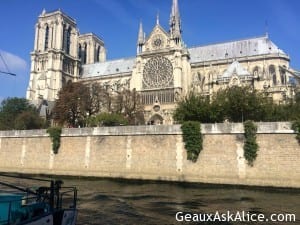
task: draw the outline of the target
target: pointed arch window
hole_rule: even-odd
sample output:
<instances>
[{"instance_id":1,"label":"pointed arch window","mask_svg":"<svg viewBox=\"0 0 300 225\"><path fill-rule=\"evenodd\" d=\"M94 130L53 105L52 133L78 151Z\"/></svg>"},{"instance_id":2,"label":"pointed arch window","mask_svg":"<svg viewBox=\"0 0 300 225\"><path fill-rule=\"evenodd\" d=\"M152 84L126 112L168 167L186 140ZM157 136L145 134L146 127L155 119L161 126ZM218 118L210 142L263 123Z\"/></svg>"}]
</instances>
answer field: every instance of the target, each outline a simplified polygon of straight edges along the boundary
<instances>
[{"instance_id":1,"label":"pointed arch window","mask_svg":"<svg viewBox=\"0 0 300 225\"><path fill-rule=\"evenodd\" d=\"M284 85L286 84L286 75L284 69L280 69L280 72L281 84Z\"/></svg>"},{"instance_id":2,"label":"pointed arch window","mask_svg":"<svg viewBox=\"0 0 300 225\"><path fill-rule=\"evenodd\" d=\"M82 55L82 49L81 44L79 44L78 49L78 58L81 59Z\"/></svg>"},{"instance_id":3,"label":"pointed arch window","mask_svg":"<svg viewBox=\"0 0 300 225\"><path fill-rule=\"evenodd\" d=\"M99 62L100 60L100 46L98 46L96 52L96 62Z\"/></svg>"},{"instance_id":4,"label":"pointed arch window","mask_svg":"<svg viewBox=\"0 0 300 225\"><path fill-rule=\"evenodd\" d=\"M273 81L273 85L277 85L277 79L276 74L275 67L276 66L272 65L270 66L269 67L269 72L270 76Z\"/></svg>"},{"instance_id":5,"label":"pointed arch window","mask_svg":"<svg viewBox=\"0 0 300 225\"><path fill-rule=\"evenodd\" d=\"M45 37L44 50L46 51L48 49L49 39L49 27L47 24L45 31Z\"/></svg>"},{"instance_id":6,"label":"pointed arch window","mask_svg":"<svg viewBox=\"0 0 300 225\"><path fill-rule=\"evenodd\" d=\"M87 44L86 41L83 45L82 60L83 64L86 64L87 62Z\"/></svg>"},{"instance_id":7,"label":"pointed arch window","mask_svg":"<svg viewBox=\"0 0 300 225\"><path fill-rule=\"evenodd\" d=\"M70 50L71 38L71 27L69 27L66 34L66 53L69 54L70 54Z\"/></svg>"}]
</instances>

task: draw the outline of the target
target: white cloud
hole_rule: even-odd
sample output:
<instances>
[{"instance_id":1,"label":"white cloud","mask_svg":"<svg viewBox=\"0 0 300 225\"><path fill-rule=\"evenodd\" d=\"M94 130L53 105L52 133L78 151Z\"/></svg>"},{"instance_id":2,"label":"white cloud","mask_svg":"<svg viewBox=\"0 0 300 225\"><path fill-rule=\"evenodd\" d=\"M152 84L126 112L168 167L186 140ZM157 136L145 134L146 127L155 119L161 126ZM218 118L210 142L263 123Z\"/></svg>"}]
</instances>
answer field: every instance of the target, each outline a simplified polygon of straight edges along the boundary
<instances>
[{"instance_id":1,"label":"white cloud","mask_svg":"<svg viewBox=\"0 0 300 225\"><path fill-rule=\"evenodd\" d=\"M23 71L27 70L27 64L25 60L18 56L8 52L4 51L0 49L0 51L2 58L1 58L0 59L0 70L7 72L8 72L6 66L4 65L6 64L9 70L9 72L15 73L17 71ZM3 62L2 57L4 59L5 63Z\"/></svg>"}]
</instances>

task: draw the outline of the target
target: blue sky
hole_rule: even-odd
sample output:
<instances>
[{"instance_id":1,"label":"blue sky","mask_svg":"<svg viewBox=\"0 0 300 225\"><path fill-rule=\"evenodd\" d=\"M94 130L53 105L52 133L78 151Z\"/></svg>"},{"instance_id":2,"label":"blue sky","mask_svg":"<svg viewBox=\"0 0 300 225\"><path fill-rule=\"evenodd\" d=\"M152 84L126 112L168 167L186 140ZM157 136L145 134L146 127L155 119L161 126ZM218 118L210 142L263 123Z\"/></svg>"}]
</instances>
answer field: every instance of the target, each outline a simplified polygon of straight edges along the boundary
<instances>
[{"instance_id":1,"label":"blue sky","mask_svg":"<svg viewBox=\"0 0 300 225\"><path fill-rule=\"evenodd\" d=\"M142 20L146 34L150 33L156 22L156 16L159 11L160 23L167 31L172 0L73 0L1 0L0 5L1 10L0 17L0 50L11 72L16 73L16 77L1 74L0 102L5 97L25 97L30 72L30 53L33 49L34 37L34 28L37 18L41 14L42 10L51 11L59 8L76 20L80 33L93 32L104 40L107 50L107 58L111 59L135 56L136 52L136 45L139 21ZM183 38L188 47L218 42L222 42L263 35L267 29L271 40L281 49L291 56L291 67L300 69L300 0L294 0L179 0L179 4L182 22ZM6 69L0 60L0 70Z\"/></svg>"}]
</instances>

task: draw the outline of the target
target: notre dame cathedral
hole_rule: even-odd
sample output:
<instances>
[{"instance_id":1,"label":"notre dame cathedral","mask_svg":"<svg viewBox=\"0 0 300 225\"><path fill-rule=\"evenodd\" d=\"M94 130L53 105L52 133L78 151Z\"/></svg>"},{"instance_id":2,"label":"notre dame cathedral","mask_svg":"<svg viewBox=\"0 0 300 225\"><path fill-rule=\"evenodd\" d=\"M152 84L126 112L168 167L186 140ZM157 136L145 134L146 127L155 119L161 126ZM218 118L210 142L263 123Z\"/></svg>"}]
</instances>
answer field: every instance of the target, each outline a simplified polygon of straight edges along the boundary
<instances>
[{"instance_id":1,"label":"notre dame cathedral","mask_svg":"<svg viewBox=\"0 0 300 225\"><path fill-rule=\"evenodd\" d=\"M92 33L80 34L74 19L60 11L47 12L44 10L38 19L35 29L34 49L31 53L31 73L26 98L37 105L45 101L53 105L59 91L68 81L89 83L97 82L112 92L124 89L135 89L140 93L145 109L145 118L147 122L158 124L173 124L172 113L178 100L192 90L198 93L210 96L219 89L235 85L244 86L249 85L258 90L264 91L270 98L279 103L283 103L293 98L300 77L300 73L289 67L290 58L285 52L281 50L269 39L268 35L246 39L190 48L184 45L181 33L182 31L178 0L173 0L170 13L169 29L165 30L159 23L158 19L150 35L146 36L140 23L137 40L137 54L131 58L124 58L107 61L104 41Z\"/></svg>"}]
</instances>

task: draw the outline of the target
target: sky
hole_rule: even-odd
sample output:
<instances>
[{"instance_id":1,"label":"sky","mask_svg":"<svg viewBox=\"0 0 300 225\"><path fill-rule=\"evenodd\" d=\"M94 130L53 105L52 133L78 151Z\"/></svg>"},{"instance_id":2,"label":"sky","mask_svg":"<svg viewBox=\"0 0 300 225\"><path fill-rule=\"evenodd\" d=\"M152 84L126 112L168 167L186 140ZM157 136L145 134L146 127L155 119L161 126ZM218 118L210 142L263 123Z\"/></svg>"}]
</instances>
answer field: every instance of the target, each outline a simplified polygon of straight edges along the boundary
<instances>
[{"instance_id":1,"label":"sky","mask_svg":"<svg viewBox=\"0 0 300 225\"><path fill-rule=\"evenodd\" d=\"M94 33L103 39L107 50L107 59L113 59L131 57L136 56L136 47L139 24L141 20L145 31L148 36L156 23L158 13L160 24L165 30L169 30L169 22L172 0L39 0L1 0L0 5L0 52L6 63L10 72L18 74L14 77L0 73L0 101L8 97L25 97L30 74L30 53L33 49L34 43L34 27L43 9L49 11L60 9L68 15L75 19L81 34L90 32ZM183 40L188 47L261 36L268 32L270 39L281 49L290 56L291 61L290 66L300 71L300 0L178 0L182 24ZM0 58L0 70L7 70Z\"/></svg>"}]
</instances>

